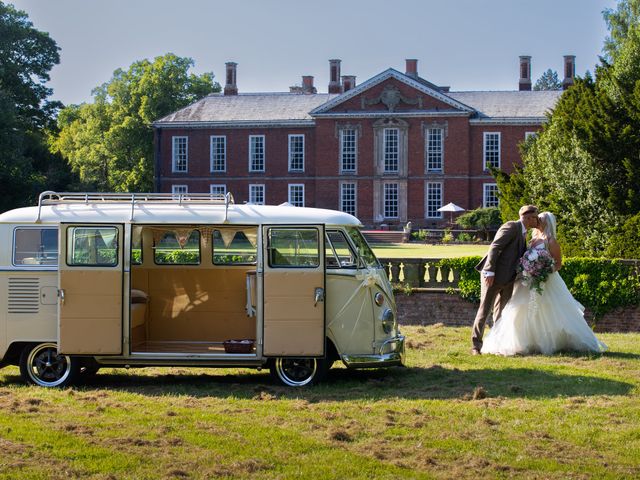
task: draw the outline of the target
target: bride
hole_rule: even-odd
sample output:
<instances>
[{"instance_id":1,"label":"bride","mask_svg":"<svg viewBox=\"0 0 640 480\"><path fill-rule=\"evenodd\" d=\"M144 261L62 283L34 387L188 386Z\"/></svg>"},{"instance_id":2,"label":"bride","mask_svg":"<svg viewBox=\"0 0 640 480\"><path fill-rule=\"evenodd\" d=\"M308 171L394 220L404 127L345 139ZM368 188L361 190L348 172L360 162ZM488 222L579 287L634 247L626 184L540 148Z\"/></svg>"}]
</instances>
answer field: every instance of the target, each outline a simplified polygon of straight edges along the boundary
<instances>
[{"instance_id":1,"label":"bride","mask_svg":"<svg viewBox=\"0 0 640 480\"><path fill-rule=\"evenodd\" d=\"M543 290L542 294L527 286L518 278L514 287L513 295L503 310L501 317L497 320L484 340L481 352L504 355L528 354L535 353L550 354L560 351L603 352L607 349L606 345L598 340L586 322L584 316L584 307L574 299L558 271L562 265L560 247L556 239L556 220L554 215L548 212L544 212L539 215L538 227L534 232L530 247L539 250L546 249L555 260L554 270L542 285Z\"/></svg>"}]
</instances>

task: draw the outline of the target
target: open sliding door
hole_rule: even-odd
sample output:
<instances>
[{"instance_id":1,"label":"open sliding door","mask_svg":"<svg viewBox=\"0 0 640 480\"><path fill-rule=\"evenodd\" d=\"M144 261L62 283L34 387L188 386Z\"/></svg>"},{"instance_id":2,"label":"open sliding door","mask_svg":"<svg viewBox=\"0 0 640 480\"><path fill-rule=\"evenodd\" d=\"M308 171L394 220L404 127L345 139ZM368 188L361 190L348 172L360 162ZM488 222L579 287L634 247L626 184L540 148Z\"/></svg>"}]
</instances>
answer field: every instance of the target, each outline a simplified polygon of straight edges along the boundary
<instances>
[{"instance_id":1,"label":"open sliding door","mask_svg":"<svg viewBox=\"0 0 640 480\"><path fill-rule=\"evenodd\" d=\"M264 282L263 287L264 309L263 352L264 356L285 357L317 357L325 355L325 302L324 226L320 225L306 226L265 226L263 231L264 245Z\"/></svg>"},{"instance_id":2,"label":"open sliding door","mask_svg":"<svg viewBox=\"0 0 640 480\"><path fill-rule=\"evenodd\" d=\"M122 354L123 306L123 225L87 224L62 224L60 229L58 331L58 350L64 354L82 354L105 355Z\"/></svg>"}]
</instances>

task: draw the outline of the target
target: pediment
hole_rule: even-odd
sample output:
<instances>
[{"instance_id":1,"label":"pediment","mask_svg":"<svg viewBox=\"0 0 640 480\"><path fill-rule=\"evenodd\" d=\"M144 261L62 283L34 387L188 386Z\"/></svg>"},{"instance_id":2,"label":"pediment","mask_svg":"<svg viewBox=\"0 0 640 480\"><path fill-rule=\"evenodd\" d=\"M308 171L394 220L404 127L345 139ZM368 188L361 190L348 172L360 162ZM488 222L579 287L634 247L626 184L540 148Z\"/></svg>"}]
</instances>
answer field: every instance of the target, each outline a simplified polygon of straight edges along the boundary
<instances>
[{"instance_id":1,"label":"pediment","mask_svg":"<svg viewBox=\"0 0 640 480\"><path fill-rule=\"evenodd\" d=\"M450 112L475 112L472 108L450 97L445 93L422 82L399 72L393 69L389 69L353 89L338 96L310 112L310 116L327 116L343 114L390 113Z\"/></svg>"}]
</instances>

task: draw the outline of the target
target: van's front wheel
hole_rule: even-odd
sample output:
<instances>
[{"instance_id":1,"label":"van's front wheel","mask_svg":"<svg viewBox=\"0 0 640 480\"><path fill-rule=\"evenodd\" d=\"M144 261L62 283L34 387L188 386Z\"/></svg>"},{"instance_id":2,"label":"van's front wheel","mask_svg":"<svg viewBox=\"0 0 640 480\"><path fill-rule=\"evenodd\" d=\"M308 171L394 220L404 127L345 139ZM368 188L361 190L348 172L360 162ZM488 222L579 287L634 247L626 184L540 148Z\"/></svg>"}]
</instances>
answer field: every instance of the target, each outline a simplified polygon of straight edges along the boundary
<instances>
[{"instance_id":1,"label":"van's front wheel","mask_svg":"<svg viewBox=\"0 0 640 480\"><path fill-rule=\"evenodd\" d=\"M328 370L328 364L325 359L303 358L277 358L270 364L271 375L277 380L285 385L295 387L300 387L321 381L325 377Z\"/></svg>"},{"instance_id":2,"label":"van's front wheel","mask_svg":"<svg viewBox=\"0 0 640 480\"><path fill-rule=\"evenodd\" d=\"M72 384L77 380L80 373L80 365L79 361L68 356L58 354L56 343L42 343L25 347L20 358L20 370L22 378L27 383L44 387L64 387Z\"/></svg>"}]
</instances>

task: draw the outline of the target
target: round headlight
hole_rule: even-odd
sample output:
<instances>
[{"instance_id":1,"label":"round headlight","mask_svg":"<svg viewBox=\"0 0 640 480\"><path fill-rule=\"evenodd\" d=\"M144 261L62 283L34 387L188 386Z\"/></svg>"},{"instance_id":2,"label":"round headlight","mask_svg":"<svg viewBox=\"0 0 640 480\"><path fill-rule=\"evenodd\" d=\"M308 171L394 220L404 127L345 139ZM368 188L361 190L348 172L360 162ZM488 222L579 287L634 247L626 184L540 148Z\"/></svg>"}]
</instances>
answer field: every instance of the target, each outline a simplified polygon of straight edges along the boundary
<instances>
[{"instance_id":1,"label":"round headlight","mask_svg":"<svg viewBox=\"0 0 640 480\"><path fill-rule=\"evenodd\" d=\"M377 292L374 297L374 300L377 306L382 306L384 302L384 296L381 292Z\"/></svg>"},{"instance_id":2,"label":"round headlight","mask_svg":"<svg viewBox=\"0 0 640 480\"><path fill-rule=\"evenodd\" d=\"M395 315L391 309L385 309L382 315L382 324L383 330L386 334L390 333L393 327L395 319Z\"/></svg>"}]
</instances>

